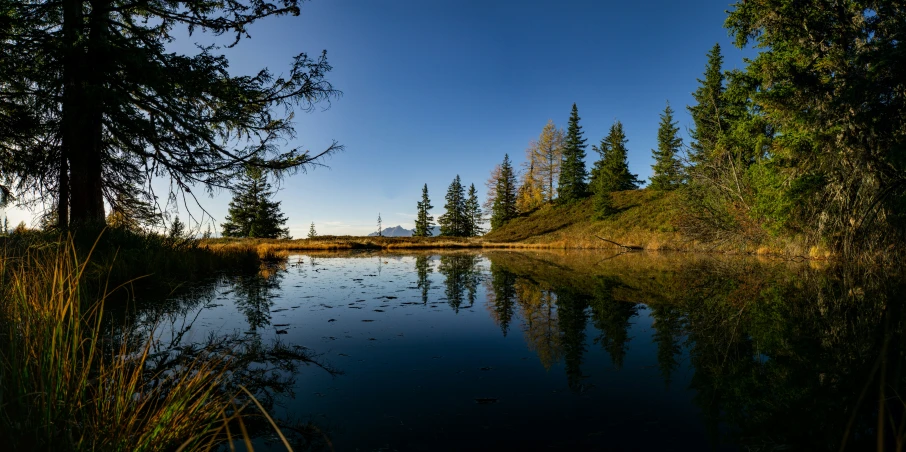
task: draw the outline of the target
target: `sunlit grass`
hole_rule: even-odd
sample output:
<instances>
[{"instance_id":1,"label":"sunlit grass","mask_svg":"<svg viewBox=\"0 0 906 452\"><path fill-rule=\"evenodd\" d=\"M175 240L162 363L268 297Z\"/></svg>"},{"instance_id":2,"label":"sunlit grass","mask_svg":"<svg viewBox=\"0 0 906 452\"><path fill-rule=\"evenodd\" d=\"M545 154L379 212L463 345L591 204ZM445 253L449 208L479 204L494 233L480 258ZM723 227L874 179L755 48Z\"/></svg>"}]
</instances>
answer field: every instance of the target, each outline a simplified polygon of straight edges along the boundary
<instances>
[{"instance_id":1,"label":"sunlit grass","mask_svg":"<svg viewBox=\"0 0 906 452\"><path fill-rule=\"evenodd\" d=\"M682 194L677 192L665 192L643 189L612 193L612 201L616 212L603 218L596 218L591 198L567 205L550 204L520 216L482 238L485 247L492 248L604 249L619 249L615 245L599 239L601 237L623 245L639 247L649 250L661 250L770 255L808 259L826 259L832 256L824 249L810 249L800 237L768 237L762 243L705 243L694 240L681 234L678 227L683 220Z\"/></svg>"}]
</instances>

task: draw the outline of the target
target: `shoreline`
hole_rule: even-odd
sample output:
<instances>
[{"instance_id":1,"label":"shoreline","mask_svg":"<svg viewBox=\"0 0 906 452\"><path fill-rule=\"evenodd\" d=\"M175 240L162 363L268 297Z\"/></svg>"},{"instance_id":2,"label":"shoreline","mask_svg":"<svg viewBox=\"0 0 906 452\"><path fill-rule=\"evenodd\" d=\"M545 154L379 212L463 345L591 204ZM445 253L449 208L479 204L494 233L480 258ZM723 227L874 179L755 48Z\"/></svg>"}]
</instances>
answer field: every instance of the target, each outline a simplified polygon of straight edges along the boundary
<instances>
[{"instance_id":1,"label":"shoreline","mask_svg":"<svg viewBox=\"0 0 906 452\"><path fill-rule=\"evenodd\" d=\"M630 242L621 247L595 237L551 242L526 242L522 241L506 242L487 241L480 237L470 238L446 237L394 237L352 236L324 236L311 239L270 239L236 238L201 239L200 245L214 250L247 249L255 249L262 258L284 256L296 251L402 250L453 250L457 249L492 250L610 250L620 254L630 254L640 252L669 252L699 254L756 256L794 261L831 261L835 258L829 254L807 256L800 254L785 253L778 250L762 247L755 249L722 249L692 241L678 242L674 236L670 238L674 240L656 241L656 246L650 247L645 243L639 244Z\"/></svg>"}]
</instances>

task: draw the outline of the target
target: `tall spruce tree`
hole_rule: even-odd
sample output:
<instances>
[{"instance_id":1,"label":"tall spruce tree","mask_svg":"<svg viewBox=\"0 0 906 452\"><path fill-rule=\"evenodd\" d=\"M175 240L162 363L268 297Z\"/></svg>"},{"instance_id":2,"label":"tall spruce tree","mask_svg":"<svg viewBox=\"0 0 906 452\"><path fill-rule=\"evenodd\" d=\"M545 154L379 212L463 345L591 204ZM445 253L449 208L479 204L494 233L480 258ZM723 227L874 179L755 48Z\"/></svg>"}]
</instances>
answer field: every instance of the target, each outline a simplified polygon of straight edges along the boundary
<instances>
[{"instance_id":1,"label":"tall spruce tree","mask_svg":"<svg viewBox=\"0 0 906 452\"><path fill-rule=\"evenodd\" d=\"M672 190L680 186L683 180L682 166L677 156L682 146L682 140L678 134L679 130L677 123L673 121L673 111L668 102L664 111L660 116L661 121L658 131L658 148L651 151L656 164L652 165L653 173L649 187L655 190Z\"/></svg>"},{"instance_id":2,"label":"tall spruce tree","mask_svg":"<svg viewBox=\"0 0 906 452\"><path fill-rule=\"evenodd\" d=\"M716 44L708 53L708 59L704 74L704 80L698 79L700 85L692 95L697 105L687 107L693 119L694 127L690 132L691 139L690 148L691 148L690 159L692 164L697 164L709 159L714 152L721 134L727 127L723 96L724 90L724 75L722 69L723 58L720 45Z\"/></svg>"},{"instance_id":3,"label":"tall spruce tree","mask_svg":"<svg viewBox=\"0 0 906 452\"><path fill-rule=\"evenodd\" d=\"M468 221L465 208L466 202L463 186L459 175L457 175L449 187L446 196L445 213L439 217L440 231L440 235L445 236L464 237L468 236Z\"/></svg>"},{"instance_id":4,"label":"tall spruce tree","mask_svg":"<svg viewBox=\"0 0 906 452\"><path fill-rule=\"evenodd\" d=\"M585 164L585 154L586 142L580 125L577 107L574 102L572 109L562 152L562 160L559 177L558 190L559 201L566 203L578 200L587 195L588 189L586 181L588 175Z\"/></svg>"},{"instance_id":5,"label":"tall spruce tree","mask_svg":"<svg viewBox=\"0 0 906 452\"><path fill-rule=\"evenodd\" d=\"M200 44L193 53L175 53L169 44L178 29L203 30L215 38L225 35L232 46L249 37L248 28L262 18L299 14L301 0L267 2L260 0L185 1L61 0L52 2L2 2L2 13L9 22L0 33L0 116L12 118L15 132L11 134L0 119L0 149L16 149L0 161L1 185L15 191L23 202L30 198L55 199L59 225L104 224L105 202L115 208L130 201L155 202L150 183L157 177L170 178L174 202L177 194L194 196L193 184L210 191L231 186L249 164L277 173L293 172L316 163L318 158L342 148L335 143L316 153L298 149L283 149L284 138L294 135L291 106L310 111L317 103L340 94L324 78L331 69L324 53L311 58L303 52L295 57L283 77L264 69L250 75L232 75L220 46Z\"/></svg>"},{"instance_id":6,"label":"tall spruce tree","mask_svg":"<svg viewBox=\"0 0 906 452\"><path fill-rule=\"evenodd\" d=\"M501 166L495 185L495 195L490 220L492 229L498 228L517 216L518 212L517 205L517 191L516 178L507 153Z\"/></svg>"},{"instance_id":7,"label":"tall spruce tree","mask_svg":"<svg viewBox=\"0 0 906 452\"><path fill-rule=\"evenodd\" d=\"M599 147L592 147L602 156L594 165L592 177L592 186L595 191L604 191L608 192L638 189L640 182L636 174L630 173L628 166L628 151L626 147L627 140L621 121L616 121L611 127L609 133L601 142Z\"/></svg>"},{"instance_id":8,"label":"tall spruce tree","mask_svg":"<svg viewBox=\"0 0 906 452\"><path fill-rule=\"evenodd\" d=\"M382 238L383 234L382 221L381 215L379 212L377 219L377 236Z\"/></svg>"},{"instance_id":9,"label":"tall spruce tree","mask_svg":"<svg viewBox=\"0 0 906 452\"><path fill-rule=\"evenodd\" d=\"M593 192L595 217L602 218L614 212L611 193L615 191L632 190L637 188L640 182L635 174L629 173L628 162L628 151L625 146L628 141L623 130L621 122L617 121L611 126L609 134L601 141L600 146L592 146L601 155L600 159L595 162L592 173L591 186Z\"/></svg>"},{"instance_id":10,"label":"tall spruce tree","mask_svg":"<svg viewBox=\"0 0 906 452\"><path fill-rule=\"evenodd\" d=\"M471 184L469 189L467 198L465 204L465 215L467 223L468 236L473 237L482 235L484 232L482 225L484 221L482 209L477 197L477 192L474 184Z\"/></svg>"},{"instance_id":11,"label":"tall spruce tree","mask_svg":"<svg viewBox=\"0 0 906 452\"><path fill-rule=\"evenodd\" d=\"M288 229L284 227L287 220L280 210L280 202L271 200L274 193L265 173L259 167L248 167L233 192L233 198L229 204L228 215L222 225L222 236L227 237L284 238L290 238Z\"/></svg>"},{"instance_id":12,"label":"tall spruce tree","mask_svg":"<svg viewBox=\"0 0 906 452\"><path fill-rule=\"evenodd\" d=\"M316 223L312 222L307 236L309 239L316 238L318 234L317 233L315 228L315 224Z\"/></svg>"},{"instance_id":13,"label":"tall spruce tree","mask_svg":"<svg viewBox=\"0 0 906 452\"><path fill-rule=\"evenodd\" d=\"M421 201L417 202L417 217L415 223L415 230L413 235L417 237L428 237L433 234L432 230L434 225L434 218L430 214L430 210L433 209L429 197L427 184L424 184L422 192L422 197Z\"/></svg>"}]
</instances>

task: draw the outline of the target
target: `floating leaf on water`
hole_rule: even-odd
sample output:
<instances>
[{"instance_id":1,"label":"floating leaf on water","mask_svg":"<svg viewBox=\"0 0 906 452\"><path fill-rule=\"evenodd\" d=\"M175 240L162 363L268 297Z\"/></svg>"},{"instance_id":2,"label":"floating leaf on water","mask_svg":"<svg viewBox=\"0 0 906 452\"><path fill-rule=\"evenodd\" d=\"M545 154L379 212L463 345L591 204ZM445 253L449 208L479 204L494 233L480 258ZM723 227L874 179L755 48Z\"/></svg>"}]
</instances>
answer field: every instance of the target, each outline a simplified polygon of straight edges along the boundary
<instances>
[{"instance_id":1,"label":"floating leaf on water","mask_svg":"<svg viewBox=\"0 0 906 452\"><path fill-rule=\"evenodd\" d=\"M286 330L278 330L277 329L276 334L288 334L288 331Z\"/></svg>"}]
</instances>

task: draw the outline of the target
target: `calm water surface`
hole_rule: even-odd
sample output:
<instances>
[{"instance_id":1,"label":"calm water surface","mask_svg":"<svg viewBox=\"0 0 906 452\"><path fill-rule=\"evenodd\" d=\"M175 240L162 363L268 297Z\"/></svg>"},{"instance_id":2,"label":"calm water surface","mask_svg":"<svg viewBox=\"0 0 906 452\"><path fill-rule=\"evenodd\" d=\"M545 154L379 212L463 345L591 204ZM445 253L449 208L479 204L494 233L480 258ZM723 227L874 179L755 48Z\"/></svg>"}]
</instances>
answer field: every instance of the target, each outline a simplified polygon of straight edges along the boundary
<instances>
[{"instance_id":1,"label":"calm water surface","mask_svg":"<svg viewBox=\"0 0 906 452\"><path fill-rule=\"evenodd\" d=\"M885 278L790 263L671 254L634 253L617 256L588 252L500 252L307 254L292 256L286 266L260 274L228 277L142 314L147 321L166 311L173 329L185 332L183 344L230 334L262 343L302 346L333 373L316 366L285 367L257 364L262 371L283 379L267 395L278 418L311 423L327 435L335 450L838 450L844 439L852 451L876 443L879 400L887 400L888 432L883 441L894 446L903 411L903 341L902 285Z\"/></svg>"}]
</instances>

